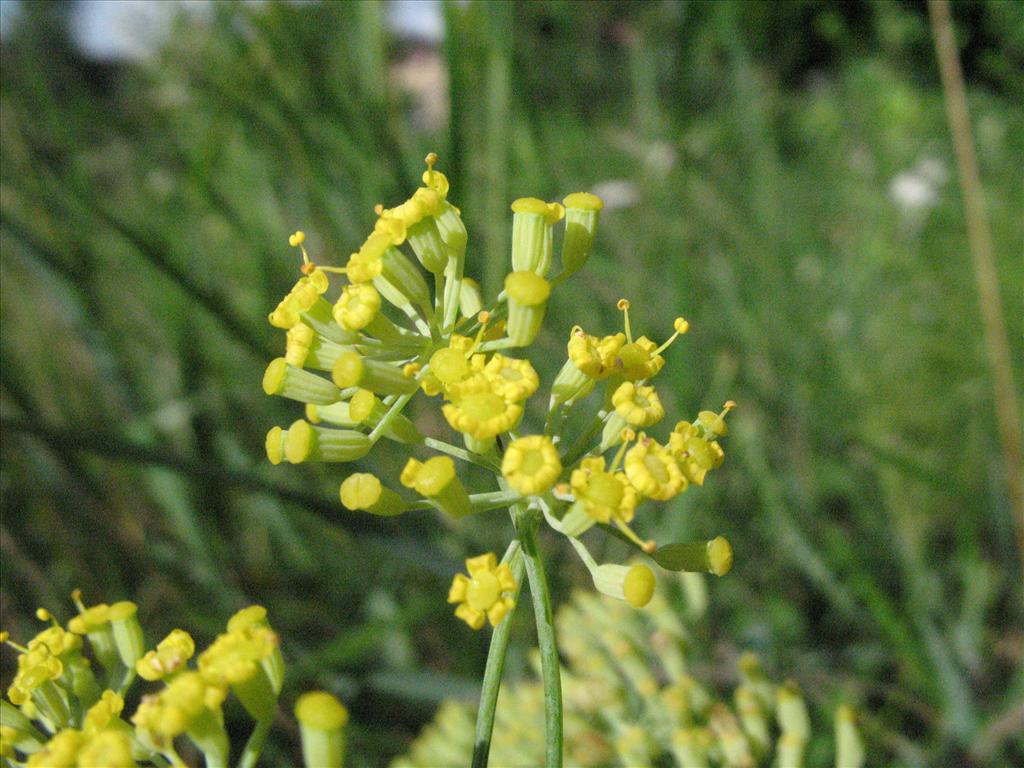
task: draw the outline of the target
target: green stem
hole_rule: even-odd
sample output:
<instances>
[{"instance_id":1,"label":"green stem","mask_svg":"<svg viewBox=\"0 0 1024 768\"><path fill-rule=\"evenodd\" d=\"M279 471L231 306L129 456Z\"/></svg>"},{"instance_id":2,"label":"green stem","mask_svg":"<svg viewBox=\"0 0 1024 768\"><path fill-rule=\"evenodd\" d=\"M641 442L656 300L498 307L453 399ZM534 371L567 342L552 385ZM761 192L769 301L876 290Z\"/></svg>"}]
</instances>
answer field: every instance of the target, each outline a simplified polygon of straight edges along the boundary
<instances>
[{"instance_id":1,"label":"green stem","mask_svg":"<svg viewBox=\"0 0 1024 768\"><path fill-rule=\"evenodd\" d=\"M401 412L412 397L416 394L416 391L402 395L396 400L370 433L369 436L371 443L375 443L390 424Z\"/></svg>"},{"instance_id":2,"label":"green stem","mask_svg":"<svg viewBox=\"0 0 1024 768\"><path fill-rule=\"evenodd\" d=\"M480 454L477 454L443 441L428 437L424 439L424 445L435 450L445 453L462 460L477 465L494 472L500 472L500 465L495 461Z\"/></svg>"},{"instance_id":3,"label":"green stem","mask_svg":"<svg viewBox=\"0 0 1024 768\"><path fill-rule=\"evenodd\" d=\"M561 768L563 755L562 698L560 679L560 663L556 642L550 595L542 559L539 552L537 535L539 516L536 510L530 510L521 504L515 506L516 529L523 548L524 563L530 587L536 623L541 663L542 682L544 691L546 732L546 768Z\"/></svg>"},{"instance_id":4,"label":"green stem","mask_svg":"<svg viewBox=\"0 0 1024 768\"><path fill-rule=\"evenodd\" d=\"M508 338L503 338L492 341L484 342L479 346L479 351L484 352L495 351L504 349L517 348L518 345Z\"/></svg>"},{"instance_id":5,"label":"green stem","mask_svg":"<svg viewBox=\"0 0 1024 768\"><path fill-rule=\"evenodd\" d=\"M477 714L472 768L486 768L488 760L495 715L497 698L500 686L506 654L511 634L512 618L515 609L518 605L524 568L518 541L513 541L502 562L508 562L517 583L515 598L516 606L506 615L493 632L483 679L480 702Z\"/></svg>"},{"instance_id":6,"label":"green stem","mask_svg":"<svg viewBox=\"0 0 1024 768\"><path fill-rule=\"evenodd\" d=\"M511 504L521 500L522 496L518 492L496 491L477 494L471 494L469 497L474 514L507 507ZM404 511L409 512L437 509L437 503L429 499L420 499L409 504Z\"/></svg>"},{"instance_id":7,"label":"green stem","mask_svg":"<svg viewBox=\"0 0 1024 768\"><path fill-rule=\"evenodd\" d=\"M563 467L569 468L579 460L588 450L591 442L603 425L608 413L602 409L594 418L584 433L578 438L562 460Z\"/></svg>"},{"instance_id":8,"label":"green stem","mask_svg":"<svg viewBox=\"0 0 1024 768\"><path fill-rule=\"evenodd\" d=\"M273 712L265 718L257 722L247 742L236 768L254 768L258 759L270 730L273 720Z\"/></svg>"}]
</instances>

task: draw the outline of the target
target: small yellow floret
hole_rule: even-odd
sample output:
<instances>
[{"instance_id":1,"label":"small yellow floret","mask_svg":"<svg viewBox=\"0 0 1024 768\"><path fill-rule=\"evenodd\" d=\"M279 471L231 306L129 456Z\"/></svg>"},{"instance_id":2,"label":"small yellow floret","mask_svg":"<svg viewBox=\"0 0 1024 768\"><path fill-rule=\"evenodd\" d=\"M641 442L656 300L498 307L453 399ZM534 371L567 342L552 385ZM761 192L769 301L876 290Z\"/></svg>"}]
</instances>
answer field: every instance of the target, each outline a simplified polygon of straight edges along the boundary
<instances>
[{"instance_id":1,"label":"small yellow floret","mask_svg":"<svg viewBox=\"0 0 1024 768\"><path fill-rule=\"evenodd\" d=\"M664 417L665 412L656 391L653 386L636 386L633 382L627 381L618 387L612 397L612 402L617 413L629 424L634 427L647 427L657 423Z\"/></svg>"},{"instance_id":2,"label":"small yellow floret","mask_svg":"<svg viewBox=\"0 0 1024 768\"><path fill-rule=\"evenodd\" d=\"M520 402L530 397L539 388L539 378L535 370L529 361L509 358L496 353L484 368L484 373L487 377L493 391L508 402Z\"/></svg>"},{"instance_id":3,"label":"small yellow floret","mask_svg":"<svg viewBox=\"0 0 1024 768\"><path fill-rule=\"evenodd\" d=\"M108 730L94 735L81 748L78 754L77 761L79 768L91 767L100 768L135 768L137 764L133 758L131 742L127 733L115 730Z\"/></svg>"},{"instance_id":4,"label":"small yellow floret","mask_svg":"<svg viewBox=\"0 0 1024 768\"><path fill-rule=\"evenodd\" d=\"M489 388L483 391L472 392L444 405L442 411L446 419L453 429L481 440L486 440L511 429L517 424L523 414L523 408L520 404L508 402Z\"/></svg>"},{"instance_id":5,"label":"small yellow floret","mask_svg":"<svg viewBox=\"0 0 1024 768\"><path fill-rule=\"evenodd\" d=\"M333 309L333 316L340 326L346 330L357 331L364 329L377 317L381 306L381 296L371 282L351 283L344 287L340 296Z\"/></svg>"},{"instance_id":6,"label":"small yellow floret","mask_svg":"<svg viewBox=\"0 0 1024 768\"><path fill-rule=\"evenodd\" d=\"M587 334L577 325L572 329L567 347L568 356L575 366L584 374L590 378L600 380L606 378L614 372L616 357L619 350L626 342L625 335L621 333L599 338Z\"/></svg>"},{"instance_id":7,"label":"small yellow floret","mask_svg":"<svg viewBox=\"0 0 1024 768\"><path fill-rule=\"evenodd\" d=\"M545 493L552 488L561 473L562 467L559 455L550 438L542 435L532 435L514 440L507 448L503 458L501 468L502 474L512 488L524 495L537 495Z\"/></svg>"},{"instance_id":8,"label":"small yellow floret","mask_svg":"<svg viewBox=\"0 0 1024 768\"><path fill-rule=\"evenodd\" d=\"M669 500L686 488L687 482L674 458L665 447L641 433L637 444L627 451L624 462L624 470L631 484L643 495L658 500Z\"/></svg>"},{"instance_id":9,"label":"small yellow floret","mask_svg":"<svg viewBox=\"0 0 1024 768\"><path fill-rule=\"evenodd\" d=\"M156 649L148 652L136 663L136 671L143 679L151 681L162 679L168 675L179 671L185 667L187 662L195 654L195 644L190 634L180 629L174 629L157 645Z\"/></svg>"},{"instance_id":10,"label":"small yellow floret","mask_svg":"<svg viewBox=\"0 0 1024 768\"><path fill-rule=\"evenodd\" d=\"M261 625L253 625L243 629L238 629L219 635L210 647L198 656L198 666L205 679L223 683L238 684L251 679L259 670L259 663L271 657L278 647L278 637L269 627Z\"/></svg>"},{"instance_id":11,"label":"small yellow floret","mask_svg":"<svg viewBox=\"0 0 1024 768\"><path fill-rule=\"evenodd\" d=\"M29 768L74 768L78 763L78 757L85 740L85 736L82 732L72 729L64 729L55 734L40 750L29 756L25 765Z\"/></svg>"},{"instance_id":12,"label":"small yellow floret","mask_svg":"<svg viewBox=\"0 0 1024 768\"><path fill-rule=\"evenodd\" d=\"M424 496L431 498L440 495L456 478L454 462L448 456L435 456L423 462L410 458L401 473L400 481L404 486L415 490Z\"/></svg>"},{"instance_id":13,"label":"small yellow floret","mask_svg":"<svg viewBox=\"0 0 1024 768\"><path fill-rule=\"evenodd\" d=\"M122 697L112 690L105 690L100 698L86 713L83 720L83 729L87 734L100 732L107 728L111 721L118 717L124 708L124 701Z\"/></svg>"},{"instance_id":14,"label":"small yellow floret","mask_svg":"<svg viewBox=\"0 0 1024 768\"><path fill-rule=\"evenodd\" d=\"M448 603L457 604L455 615L464 621L473 629L481 629L486 619L492 626L496 626L514 605L514 598L503 593L516 591L517 584L509 566L505 564L498 565L496 557L492 552L465 560L469 577L458 573L454 578L449 592Z\"/></svg>"},{"instance_id":15,"label":"small yellow floret","mask_svg":"<svg viewBox=\"0 0 1024 768\"><path fill-rule=\"evenodd\" d=\"M622 472L606 472L604 459L600 457L589 457L582 460L578 469L573 471L570 480L572 490L578 501L583 502L585 511L598 522L607 523L614 519L618 519L628 523L632 519L639 500L637 492Z\"/></svg>"}]
</instances>

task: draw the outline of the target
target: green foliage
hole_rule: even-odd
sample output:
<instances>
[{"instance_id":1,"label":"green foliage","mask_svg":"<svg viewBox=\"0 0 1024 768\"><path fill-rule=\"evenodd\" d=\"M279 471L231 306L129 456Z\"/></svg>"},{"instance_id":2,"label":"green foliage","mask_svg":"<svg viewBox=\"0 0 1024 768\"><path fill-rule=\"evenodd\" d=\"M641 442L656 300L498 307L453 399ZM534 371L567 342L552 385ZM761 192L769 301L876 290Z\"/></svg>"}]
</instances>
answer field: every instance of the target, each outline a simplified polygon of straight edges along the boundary
<instances>
[{"instance_id":1,"label":"green foliage","mask_svg":"<svg viewBox=\"0 0 1024 768\"><path fill-rule=\"evenodd\" d=\"M132 598L156 633L184 623L208 642L234 609L254 600L267 606L284 641L294 689L323 686L351 704L353 764L379 764L398 751L449 689L472 691L487 648L447 619L445 584L465 550L485 551L509 536L475 520L451 529L439 518L366 519L338 506L336 479L310 466L275 472L262 458L266 424L285 423L289 410L258 389L265 360L279 353L265 315L296 277L287 235L300 226L323 261L339 265L362 241L375 203L400 201L429 149L439 152L465 210L480 279L492 289L507 267L509 200L614 182L622 204L605 209L594 256L579 277L576 298L552 301L548 328L618 329L615 284L631 299L638 326L663 329L680 313L693 325L664 374L666 409L689 411L736 399L729 459L714 479L660 517L637 522L641 533L669 542L725 534L737 553L733 573L713 585L707 630L719 647L756 646L771 668L794 670L815 709L841 693L863 713L863 735L878 762L914 765L1024 761L1014 724L1023 690L1020 559L1002 473L963 221L926 18L914 5L717 3L450 5L444 50L451 86L447 126L416 123L416 98L389 85L387 67L410 51L387 35L375 4L218 5L209 23L185 19L151 63L109 69L77 59L62 36L62 5L24 3L25 19L2 46L0 260L4 626L25 637L35 605L58 605L75 586L89 597ZM1024 377L1024 277L1019 169L1024 165L1019 4L991 1L955 8L964 38L974 120L1018 382ZM935 195L930 206L897 205L892 182L908 172ZM586 576L554 551L555 595ZM541 336L552 376L564 358L565 333ZM271 738L270 760L294 760L295 732Z\"/></svg>"}]
</instances>

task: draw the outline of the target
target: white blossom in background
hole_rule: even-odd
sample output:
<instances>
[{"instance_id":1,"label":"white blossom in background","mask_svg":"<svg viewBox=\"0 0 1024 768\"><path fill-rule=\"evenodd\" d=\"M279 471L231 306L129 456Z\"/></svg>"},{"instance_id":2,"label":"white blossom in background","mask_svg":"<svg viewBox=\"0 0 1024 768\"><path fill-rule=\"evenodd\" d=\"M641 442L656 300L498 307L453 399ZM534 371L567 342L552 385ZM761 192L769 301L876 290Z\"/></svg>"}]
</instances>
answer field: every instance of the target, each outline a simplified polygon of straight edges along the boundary
<instances>
[{"instance_id":1,"label":"white blossom in background","mask_svg":"<svg viewBox=\"0 0 1024 768\"><path fill-rule=\"evenodd\" d=\"M900 210L906 222L914 229L919 227L928 212L938 204L940 191L948 179L948 172L944 163L935 157L925 156L911 168L900 173L889 183L889 197Z\"/></svg>"}]
</instances>

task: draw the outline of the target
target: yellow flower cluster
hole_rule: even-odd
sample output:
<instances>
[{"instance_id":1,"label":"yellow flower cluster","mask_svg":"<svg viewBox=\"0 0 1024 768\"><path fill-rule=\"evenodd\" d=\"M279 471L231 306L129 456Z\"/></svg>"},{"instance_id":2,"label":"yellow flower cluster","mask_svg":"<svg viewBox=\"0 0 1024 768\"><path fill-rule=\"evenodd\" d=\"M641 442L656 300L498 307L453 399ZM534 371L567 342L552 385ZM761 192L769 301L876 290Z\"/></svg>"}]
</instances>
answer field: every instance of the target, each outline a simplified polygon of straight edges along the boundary
<instances>
[{"instance_id":1,"label":"yellow flower cluster","mask_svg":"<svg viewBox=\"0 0 1024 768\"><path fill-rule=\"evenodd\" d=\"M687 626L700 615L694 603L707 597L700 575L683 573L681 588L688 598L683 605L658 594L644 612L632 611L622 603L597 600L591 593L578 592L560 608L556 620L562 638L565 764L580 768L652 766L777 766L797 768L805 764L823 764L832 753L836 767L861 768L866 762L866 752L852 707L840 704L834 715L834 735L812 730L802 693L793 682L776 683L767 677L756 654L741 654L734 674L739 683L729 691L719 689L722 681L700 678L710 650L701 645L702 634ZM503 685L499 697L489 759L493 765L544 765L545 753L541 684L528 678ZM473 707L457 700L444 701L435 717L412 744L407 754L393 761L390 768L433 768L440 765L470 765L477 740Z\"/></svg>"},{"instance_id":2,"label":"yellow flower cluster","mask_svg":"<svg viewBox=\"0 0 1024 768\"><path fill-rule=\"evenodd\" d=\"M256 722L254 733L265 734L273 720L283 680L284 666L276 637L261 606L251 606L234 614L225 630L198 658L196 667L188 667L197 647L189 633L177 628L147 653L135 605L126 601L85 607L77 590L73 597L79 612L62 627L48 611L40 609L36 616L50 624L23 646L11 641L5 631L0 638L18 653L18 669L0 706L0 755L3 765L31 768L127 768L139 765L186 765L176 750L185 736L204 754L208 766L227 765L231 750L221 708L229 694L234 694ZM343 721L322 717L307 724L299 718L307 768L341 768L343 753ZM145 693L133 715L124 717L125 694L137 678L150 682L163 681L161 689ZM344 712L343 706L327 693L316 693L314 711ZM253 764L263 737L249 742L244 763ZM96 664L83 655L88 647Z\"/></svg>"},{"instance_id":3,"label":"yellow flower cluster","mask_svg":"<svg viewBox=\"0 0 1024 768\"><path fill-rule=\"evenodd\" d=\"M570 537L602 592L642 606L653 590L654 572L594 563L577 539L595 524L610 525L649 554L657 547L629 527L644 500L668 501L721 464L725 414L702 412L695 422L680 422L664 443L650 433L667 415L652 381L667 363L663 353L690 325L680 316L664 344L632 333L628 301L620 300L624 329L606 336L590 335L577 325L570 333L565 364L552 383L544 429L523 430L526 402L541 386L532 362L509 351L531 347L540 333L553 288L584 266L593 247L602 203L593 193L573 193L559 203L524 197L511 203L512 244L510 266L499 295L488 303L478 284L466 275L468 235L459 210L449 200L450 184L430 153L420 187L406 200L390 208L377 206L371 232L341 268L318 265L308 256L305 233L295 232L288 242L302 251L302 276L269 318L273 325L287 330L284 356L270 363L262 380L266 393L305 403L307 418L269 430L265 446L271 463L360 461L384 438L411 452L397 481L420 498L408 498L369 472L354 472L341 483L339 497L347 508L386 517L431 508L456 518L506 506L546 520L552 528ZM476 629L507 614L515 587L510 551L498 570L505 582L498 592L486 575L456 575L450 593L458 616ZM578 437L566 434L569 410L581 405L601 384L604 394L590 427ZM488 468L496 474L498 489L474 493L464 486L453 458ZM443 434L427 434L426 426L440 422L409 409L416 394L441 400L432 406L462 445ZM469 558L479 574L489 574L493 554ZM561 233L560 271L556 271L555 239ZM331 298L331 277L345 276Z\"/></svg>"}]
</instances>

